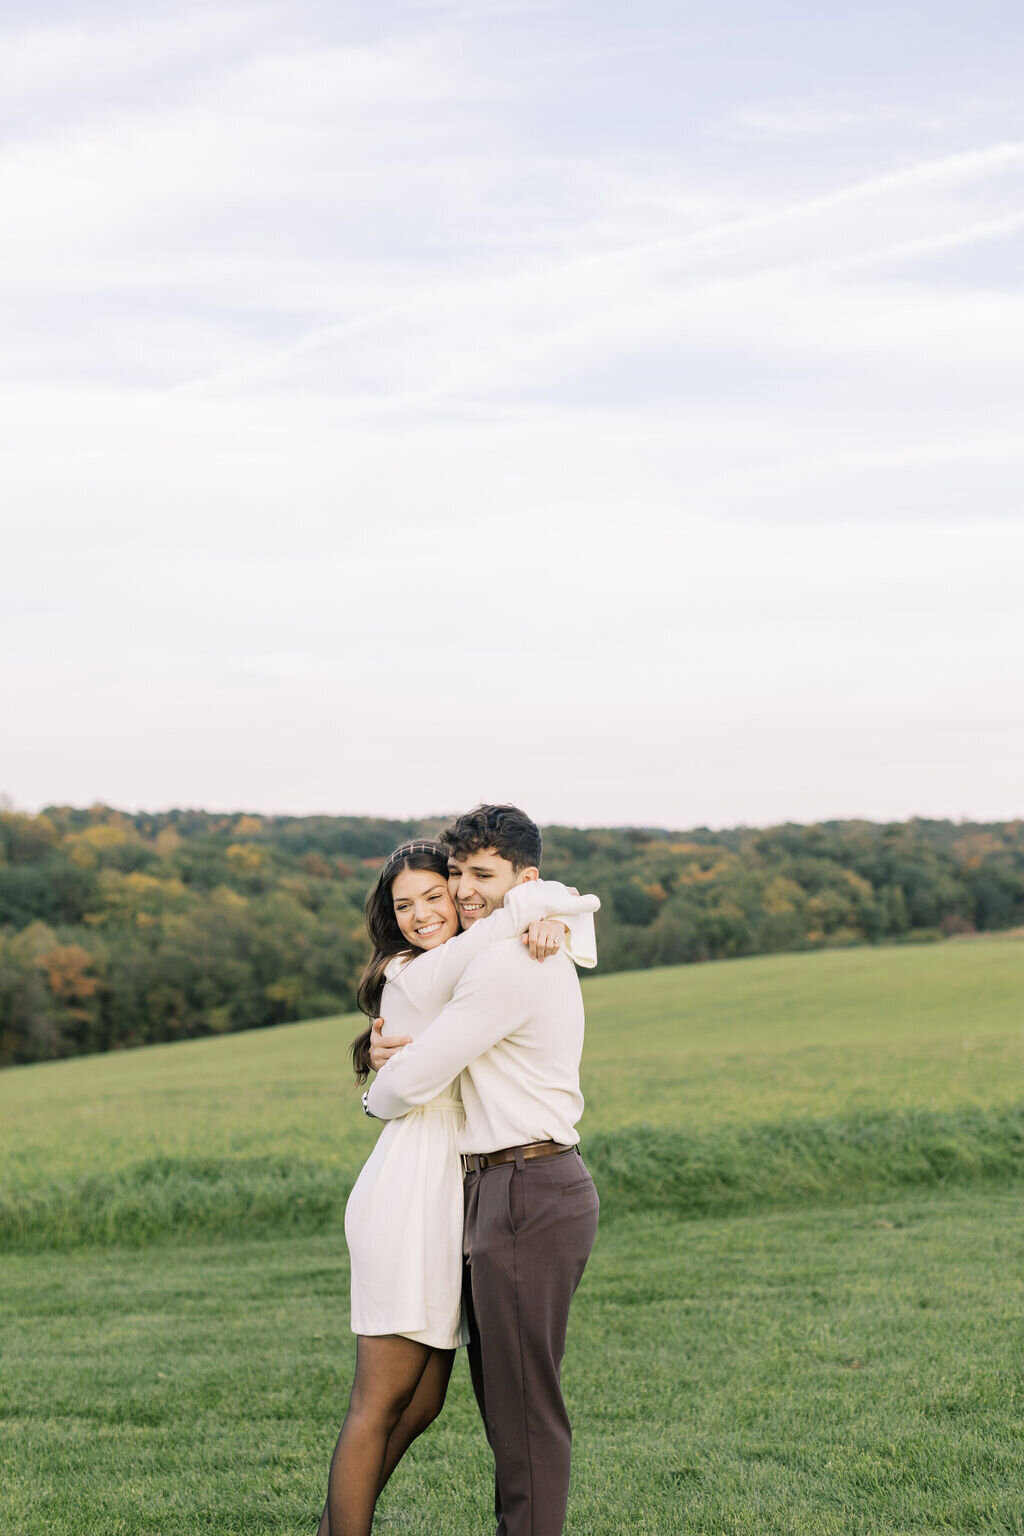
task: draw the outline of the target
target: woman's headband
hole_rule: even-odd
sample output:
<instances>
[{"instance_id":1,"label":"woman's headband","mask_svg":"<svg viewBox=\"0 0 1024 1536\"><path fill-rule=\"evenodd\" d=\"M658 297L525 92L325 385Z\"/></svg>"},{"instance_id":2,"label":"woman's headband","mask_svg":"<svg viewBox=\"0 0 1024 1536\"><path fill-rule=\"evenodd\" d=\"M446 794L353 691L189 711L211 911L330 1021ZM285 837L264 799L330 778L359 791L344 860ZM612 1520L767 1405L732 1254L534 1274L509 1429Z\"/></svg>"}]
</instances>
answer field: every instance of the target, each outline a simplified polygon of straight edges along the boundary
<instances>
[{"instance_id":1,"label":"woman's headband","mask_svg":"<svg viewBox=\"0 0 1024 1536\"><path fill-rule=\"evenodd\" d=\"M381 869L380 878L381 882L386 881L393 867L397 865L406 857L417 854L428 854L447 863L448 853L440 844L427 840L414 840L401 845L390 854Z\"/></svg>"}]
</instances>

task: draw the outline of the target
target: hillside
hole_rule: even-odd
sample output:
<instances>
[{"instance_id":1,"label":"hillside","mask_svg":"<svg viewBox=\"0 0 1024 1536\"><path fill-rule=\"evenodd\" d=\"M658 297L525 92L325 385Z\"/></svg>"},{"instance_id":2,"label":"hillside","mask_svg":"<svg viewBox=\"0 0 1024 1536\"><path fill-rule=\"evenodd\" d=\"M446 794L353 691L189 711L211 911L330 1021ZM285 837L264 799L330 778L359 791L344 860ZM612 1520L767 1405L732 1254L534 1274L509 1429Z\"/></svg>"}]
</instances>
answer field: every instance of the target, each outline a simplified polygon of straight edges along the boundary
<instances>
[{"instance_id":1,"label":"hillside","mask_svg":"<svg viewBox=\"0 0 1024 1536\"><path fill-rule=\"evenodd\" d=\"M656 1207L666 1201L681 1213L785 1202L812 1193L847 1198L879 1186L1003 1178L1023 1171L1024 941L990 939L929 946L767 957L595 979L587 991L584 1141L608 1206ZM376 1132L358 1111L344 1049L359 1020L346 1017L82 1060L20 1068L0 1076L0 1158L6 1171L0 1226L9 1241L46 1246L117 1240L144 1241L173 1231L259 1230L334 1222Z\"/></svg>"}]
</instances>

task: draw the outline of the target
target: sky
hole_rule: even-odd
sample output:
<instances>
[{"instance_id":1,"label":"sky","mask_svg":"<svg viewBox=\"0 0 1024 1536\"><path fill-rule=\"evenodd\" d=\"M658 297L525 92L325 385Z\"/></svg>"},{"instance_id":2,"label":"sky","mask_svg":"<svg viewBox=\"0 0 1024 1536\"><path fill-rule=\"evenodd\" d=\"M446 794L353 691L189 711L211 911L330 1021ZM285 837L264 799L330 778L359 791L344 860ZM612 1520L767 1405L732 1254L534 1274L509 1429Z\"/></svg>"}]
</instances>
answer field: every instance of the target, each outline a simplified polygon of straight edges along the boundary
<instances>
[{"instance_id":1,"label":"sky","mask_svg":"<svg viewBox=\"0 0 1024 1536\"><path fill-rule=\"evenodd\" d=\"M1024 97L1024 10L1013 0L903 0L838 7L809 0L633 0L408 0L404 3L14 3L0 21L0 788L12 803L429 817L485 800L515 800L543 823L709 827L848 817L1001 819L1024 815Z\"/></svg>"}]
</instances>

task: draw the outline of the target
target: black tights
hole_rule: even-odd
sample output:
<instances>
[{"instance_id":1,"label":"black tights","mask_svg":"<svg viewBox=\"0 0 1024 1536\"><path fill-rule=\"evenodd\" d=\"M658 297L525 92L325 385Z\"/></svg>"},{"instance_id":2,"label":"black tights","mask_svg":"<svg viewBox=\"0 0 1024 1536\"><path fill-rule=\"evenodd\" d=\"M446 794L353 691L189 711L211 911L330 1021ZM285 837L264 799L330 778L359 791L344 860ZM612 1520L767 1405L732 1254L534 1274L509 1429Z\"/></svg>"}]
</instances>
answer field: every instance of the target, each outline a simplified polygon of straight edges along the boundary
<instances>
[{"instance_id":1,"label":"black tights","mask_svg":"<svg viewBox=\"0 0 1024 1536\"><path fill-rule=\"evenodd\" d=\"M327 1500L316 1536L369 1536L377 1497L410 1444L437 1416L443 1406L455 1351L435 1349L398 1335L376 1336L357 1336L356 1370L348 1410L331 1460Z\"/></svg>"}]
</instances>

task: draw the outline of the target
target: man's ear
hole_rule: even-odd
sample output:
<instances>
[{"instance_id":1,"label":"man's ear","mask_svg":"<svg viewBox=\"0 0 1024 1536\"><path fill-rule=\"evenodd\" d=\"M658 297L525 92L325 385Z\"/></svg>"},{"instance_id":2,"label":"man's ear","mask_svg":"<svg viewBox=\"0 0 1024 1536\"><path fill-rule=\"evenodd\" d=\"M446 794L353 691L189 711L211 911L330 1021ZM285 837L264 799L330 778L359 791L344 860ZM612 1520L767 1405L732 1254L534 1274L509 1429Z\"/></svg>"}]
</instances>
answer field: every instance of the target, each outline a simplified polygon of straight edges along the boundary
<instances>
[{"instance_id":1,"label":"man's ear","mask_svg":"<svg viewBox=\"0 0 1024 1536\"><path fill-rule=\"evenodd\" d=\"M540 879L538 867L530 866L519 872L516 878L516 884L526 883Z\"/></svg>"}]
</instances>

